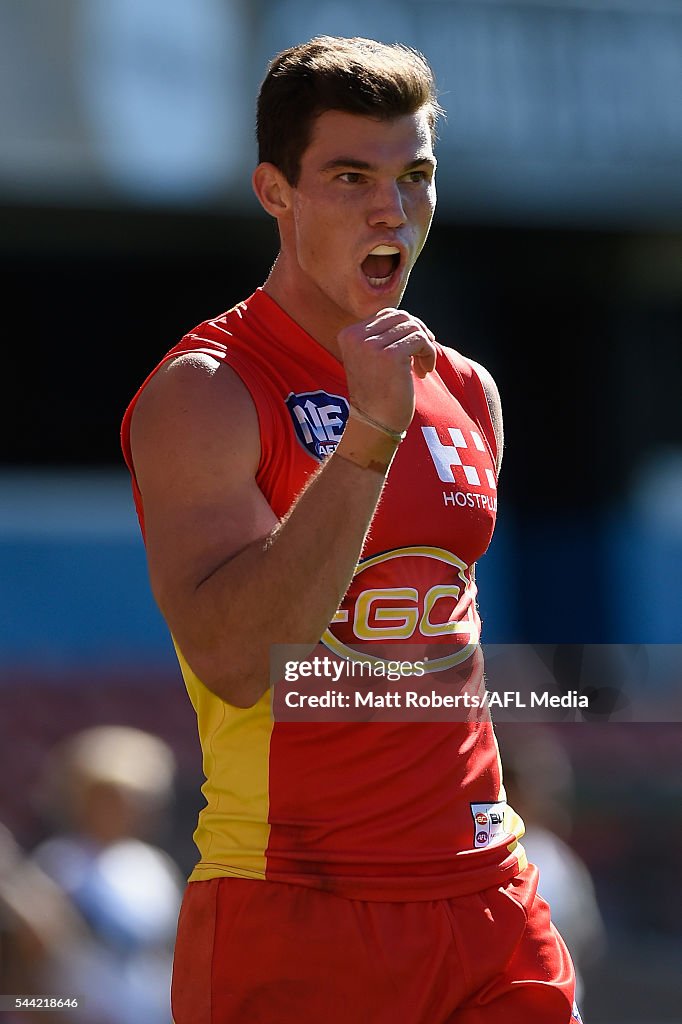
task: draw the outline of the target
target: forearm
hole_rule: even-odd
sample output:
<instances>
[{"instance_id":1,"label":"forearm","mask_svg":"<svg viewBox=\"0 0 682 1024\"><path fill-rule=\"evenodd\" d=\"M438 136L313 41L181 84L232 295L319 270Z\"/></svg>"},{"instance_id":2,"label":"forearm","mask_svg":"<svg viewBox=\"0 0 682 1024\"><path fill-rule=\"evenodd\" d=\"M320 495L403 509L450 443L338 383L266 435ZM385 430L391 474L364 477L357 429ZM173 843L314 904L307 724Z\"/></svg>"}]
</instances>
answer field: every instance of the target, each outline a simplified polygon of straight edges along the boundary
<instances>
[{"instance_id":1,"label":"forearm","mask_svg":"<svg viewBox=\"0 0 682 1024\"><path fill-rule=\"evenodd\" d=\"M334 615L350 583L385 480L385 470L395 445L359 423L348 427L337 452L328 459L295 502L287 516L267 538L252 543L217 568L195 588L186 630L176 637L185 657L206 686L229 703L247 707L255 703L269 686L270 651L273 644L296 643L313 645L318 642ZM364 469L354 461L371 463Z\"/></svg>"}]
</instances>

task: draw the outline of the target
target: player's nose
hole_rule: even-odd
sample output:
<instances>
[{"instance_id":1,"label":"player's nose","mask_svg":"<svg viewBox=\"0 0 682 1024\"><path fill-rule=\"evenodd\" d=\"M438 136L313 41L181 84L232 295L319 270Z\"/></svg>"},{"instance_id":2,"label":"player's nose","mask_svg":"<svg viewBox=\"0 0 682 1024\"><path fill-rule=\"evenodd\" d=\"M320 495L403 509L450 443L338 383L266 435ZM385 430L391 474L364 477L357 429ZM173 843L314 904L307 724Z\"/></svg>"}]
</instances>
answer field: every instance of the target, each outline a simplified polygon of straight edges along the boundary
<instances>
[{"instance_id":1,"label":"player's nose","mask_svg":"<svg viewBox=\"0 0 682 1024\"><path fill-rule=\"evenodd\" d=\"M369 215L369 223L373 226L384 225L391 228L399 227L406 223L406 215L403 203L403 199L398 182L391 182L379 183L373 191Z\"/></svg>"}]
</instances>

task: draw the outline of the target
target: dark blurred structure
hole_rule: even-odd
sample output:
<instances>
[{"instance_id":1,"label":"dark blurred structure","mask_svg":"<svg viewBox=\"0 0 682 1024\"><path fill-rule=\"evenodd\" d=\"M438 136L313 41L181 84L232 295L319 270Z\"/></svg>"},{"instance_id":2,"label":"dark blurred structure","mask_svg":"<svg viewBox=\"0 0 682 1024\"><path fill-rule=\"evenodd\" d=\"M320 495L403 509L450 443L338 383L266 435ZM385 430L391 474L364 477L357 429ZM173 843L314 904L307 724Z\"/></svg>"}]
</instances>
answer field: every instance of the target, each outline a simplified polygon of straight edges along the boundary
<instances>
[{"instance_id":1,"label":"dark blurred structure","mask_svg":"<svg viewBox=\"0 0 682 1024\"><path fill-rule=\"evenodd\" d=\"M0 591L0 815L26 850L48 835L34 794L45 750L80 729L115 724L147 730L171 745L178 762L175 812L159 842L188 874L195 852L190 836L200 801L201 768L194 721L164 625L151 599L142 548L117 440L126 403L157 360L189 328L242 298L262 282L276 253L276 232L250 195L255 97L267 60L279 49L319 32L401 39L423 50L433 62L448 118L439 131L439 206L431 237L410 282L405 302L442 340L487 365L498 380L505 410L507 445L500 487L500 522L491 550L478 567L484 642L679 644L682 638L682 424L679 414L682 371L682 6L674 0L402 0L256 0L115 0L6 0L0 12L0 262L6 295L3 320L10 360L0 437L0 571L7 585ZM682 795L682 724L571 723L557 728L574 773L570 843L590 870L607 933L605 955L585 978L591 1024L660 1024L679 1020L682 1000L679 860L682 834L675 809Z\"/></svg>"}]
</instances>

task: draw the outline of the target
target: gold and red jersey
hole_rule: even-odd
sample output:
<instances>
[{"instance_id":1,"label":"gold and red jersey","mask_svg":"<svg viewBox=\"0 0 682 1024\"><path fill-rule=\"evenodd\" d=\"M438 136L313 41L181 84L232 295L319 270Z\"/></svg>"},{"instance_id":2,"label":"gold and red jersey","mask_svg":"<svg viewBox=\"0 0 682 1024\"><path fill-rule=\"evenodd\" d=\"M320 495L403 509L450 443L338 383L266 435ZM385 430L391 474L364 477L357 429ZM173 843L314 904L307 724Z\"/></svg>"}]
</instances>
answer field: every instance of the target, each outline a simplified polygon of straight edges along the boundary
<instances>
[{"instance_id":1,"label":"gold and red jersey","mask_svg":"<svg viewBox=\"0 0 682 1024\"><path fill-rule=\"evenodd\" d=\"M197 716L206 780L202 790L206 800L194 838L201 855L190 880L227 876L286 882L324 889L346 897L371 900L445 899L501 884L525 866L522 822L506 803L494 730L487 715L478 721L386 720L281 720L274 715L270 689L251 709L234 708L212 693L194 673L175 644L185 683ZM473 565L487 550L494 528L497 505L494 433L483 387L470 361L452 350L438 346L437 368L423 380L415 379L416 411L406 437L398 449L350 587L319 646L335 660L397 644L430 652L430 661L449 666L477 665L480 628ZM257 483L277 516L283 518L311 475L338 444L349 414L348 390L342 365L259 288L250 298L186 335L158 364L185 352L204 352L228 364L246 385L257 411L262 444ZM130 419L144 382L125 413L121 440L143 534L145 514L130 451Z\"/></svg>"}]
</instances>

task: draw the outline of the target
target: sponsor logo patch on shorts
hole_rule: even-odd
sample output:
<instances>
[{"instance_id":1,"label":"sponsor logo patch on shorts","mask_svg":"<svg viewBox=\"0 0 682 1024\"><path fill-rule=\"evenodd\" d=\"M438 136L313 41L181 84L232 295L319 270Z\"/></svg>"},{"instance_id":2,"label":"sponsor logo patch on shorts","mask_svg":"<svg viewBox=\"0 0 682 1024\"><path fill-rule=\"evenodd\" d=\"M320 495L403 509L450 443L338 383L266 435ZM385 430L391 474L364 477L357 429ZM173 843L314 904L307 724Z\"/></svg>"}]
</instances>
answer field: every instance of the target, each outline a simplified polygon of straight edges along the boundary
<instances>
[{"instance_id":1,"label":"sponsor logo patch on shorts","mask_svg":"<svg viewBox=\"0 0 682 1024\"><path fill-rule=\"evenodd\" d=\"M504 833L504 813L507 806L503 801L495 803L470 803L471 811L474 821L474 848L482 848L488 845L496 838Z\"/></svg>"},{"instance_id":2,"label":"sponsor logo patch on shorts","mask_svg":"<svg viewBox=\"0 0 682 1024\"><path fill-rule=\"evenodd\" d=\"M316 460L321 461L333 453L341 438L349 413L349 402L343 397L319 390L313 392L291 393L286 400L298 441Z\"/></svg>"}]
</instances>

